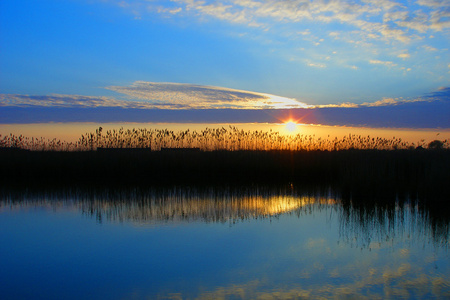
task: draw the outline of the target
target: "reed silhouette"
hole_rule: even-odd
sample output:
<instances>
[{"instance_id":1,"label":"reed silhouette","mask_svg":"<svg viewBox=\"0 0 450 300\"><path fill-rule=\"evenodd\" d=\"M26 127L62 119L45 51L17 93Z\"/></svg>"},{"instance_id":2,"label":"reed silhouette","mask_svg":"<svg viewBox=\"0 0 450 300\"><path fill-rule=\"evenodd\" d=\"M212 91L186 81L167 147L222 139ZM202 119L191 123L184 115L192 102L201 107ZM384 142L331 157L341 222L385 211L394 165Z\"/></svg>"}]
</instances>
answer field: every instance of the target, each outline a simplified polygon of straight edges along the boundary
<instances>
[{"instance_id":1,"label":"reed silhouette","mask_svg":"<svg viewBox=\"0 0 450 300\"><path fill-rule=\"evenodd\" d=\"M167 130L139 129L127 130L121 129L104 132L100 126L94 133L83 134L77 143L67 143L55 140L37 139L11 135L0 137L0 174L4 179L0 185L96 185L100 186L137 184L146 186L162 184L247 184L282 183L328 185L338 186L342 193L356 197L367 194L383 197L388 193L395 194L400 191L408 191L436 201L448 201L446 186L450 180L450 149L448 140L434 141L427 145L422 141L417 144L410 144L397 139L374 138L350 135L343 138L330 140L301 135L283 136L276 132L242 131L234 127L204 130L200 132L186 130L177 133Z\"/></svg>"},{"instance_id":2,"label":"reed silhouette","mask_svg":"<svg viewBox=\"0 0 450 300\"><path fill-rule=\"evenodd\" d=\"M426 148L427 146L423 140L416 143L409 143L395 137L391 139L350 134L340 139L325 139L311 135L298 134L294 135L284 135L274 131L244 131L232 126L213 129L209 128L198 132L188 130L176 132L165 129L115 129L104 132L101 126L93 132L83 134L76 142L66 142L55 139L33 138L12 135L0 136L0 148L17 148L29 150L66 151L86 151L100 149L123 149L140 148L155 151L172 148L197 148L203 151L224 150L230 151L247 150L258 150L262 151L275 150L307 151L320 150L332 151L354 149L369 150L382 150L411 149L419 147ZM434 149L450 149L450 140L439 141L437 140L429 143L428 147Z\"/></svg>"}]
</instances>

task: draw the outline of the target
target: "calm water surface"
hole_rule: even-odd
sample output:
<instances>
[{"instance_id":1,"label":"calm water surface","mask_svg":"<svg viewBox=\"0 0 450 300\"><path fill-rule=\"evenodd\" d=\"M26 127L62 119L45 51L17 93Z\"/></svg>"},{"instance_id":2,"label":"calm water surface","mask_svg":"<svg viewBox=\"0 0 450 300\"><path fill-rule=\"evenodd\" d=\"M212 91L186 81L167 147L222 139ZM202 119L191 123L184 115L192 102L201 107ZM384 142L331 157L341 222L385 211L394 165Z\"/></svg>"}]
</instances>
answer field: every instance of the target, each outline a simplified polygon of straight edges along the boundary
<instances>
[{"instance_id":1,"label":"calm water surface","mask_svg":"<svg viewBox=\"0 0 450 300\"><path fill-rule=\"evenodd\" d=\"M0 294L2 299L189 299L281 299L324 298L413 299L429 298L445 299L450 297L450 283L449 216L410 199L364 203L343 199L329 191L304 193L287 188L283 189L245 188L241 189L185 188L122 190L38 192L3 192L0 204Z\"/></svg>"}]
</instances>

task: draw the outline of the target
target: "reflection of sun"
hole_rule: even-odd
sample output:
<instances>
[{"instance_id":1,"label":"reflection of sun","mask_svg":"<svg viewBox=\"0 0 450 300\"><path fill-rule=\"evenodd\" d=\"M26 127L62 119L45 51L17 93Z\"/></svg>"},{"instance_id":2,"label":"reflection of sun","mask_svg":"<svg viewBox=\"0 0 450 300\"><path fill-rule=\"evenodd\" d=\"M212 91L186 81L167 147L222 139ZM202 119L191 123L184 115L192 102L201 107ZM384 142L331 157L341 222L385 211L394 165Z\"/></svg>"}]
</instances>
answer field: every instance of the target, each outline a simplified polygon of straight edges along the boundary
<instances>
[{"instance_id":1,"label":"reflection of sun","mask_svg":"<svg viewBox=\"0 0 450 300\"><path fill-rule=\"evenodd\" d=\"M292 132L296 130L297 128L297 124L295 122L291 121L287 121L286 123L285 121L285 127L287 131Z\"/></svg>"}]
</instances>

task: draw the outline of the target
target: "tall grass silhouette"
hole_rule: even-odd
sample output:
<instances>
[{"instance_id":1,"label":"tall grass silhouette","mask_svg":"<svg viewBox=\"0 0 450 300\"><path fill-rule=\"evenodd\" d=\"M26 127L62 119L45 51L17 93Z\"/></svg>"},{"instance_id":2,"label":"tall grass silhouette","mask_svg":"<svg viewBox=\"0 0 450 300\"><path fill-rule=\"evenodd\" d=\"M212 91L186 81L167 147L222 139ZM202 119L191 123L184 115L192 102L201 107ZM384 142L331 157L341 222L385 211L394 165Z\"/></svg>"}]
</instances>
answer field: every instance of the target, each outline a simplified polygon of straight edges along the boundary
<instances>
[{"instance_id":1,"label":"tall grass silhouette","mask_svg":"<svg viewBox=\"0 0 450 300\"><path fill-rule=\"evenodd\" d=\"M226 128L207 128L201 131L189 130L175 132L167 129L148 129L144 128L134 129L115 129L104 131L101 126L94 132L85 133L75 142L66 142L55 139L31 138L21 135L17 136L12 134L0 137L0 147L30 150L67 151L85 151L101 149L147 149L153 151L158 151L164 149L180 149L193 148L205 151L225 150L229 151L250 150L266 151L273 150L308 151L315 151L319 150L334 151L354 149L369 150L389 150L422 148L443 149L450 148L450 140L434 141L427 145L424 140L412 144L395 137L391 139L350 134L341 138L333 138L329 139L308 135L299 134L291 135L283 135L275 131L245 131L232 126Z\"/></svg>"},{"instance_id":2,"label":"tall grass silhouette","mask_svg":"<svg viewBox=\"0 0 450 300\"><path fill-rule=\"evenodd\" d=\"M327 139L317 138L313 135L283 135L277 132L246 131L230 126L229 128L207 129L200 131L178 131L147 129L121 129L105 131L100 127L94 132L83 134L77 142L68 143L54 139L50 140L8 135L0 138L0 175L3 179L0 185L83 185L106 186L138 184L143 186L166 184L209 185L224 184L285 183L338 186L342 193L353 197L371 195L395 194L400 190L418 194L425 198L448 202L447 186L450 181L450 146L448 140L440 141L409 143L397 138L389 139L355 135L349 135L342 138Z\"/></svg>"}]
</instances>

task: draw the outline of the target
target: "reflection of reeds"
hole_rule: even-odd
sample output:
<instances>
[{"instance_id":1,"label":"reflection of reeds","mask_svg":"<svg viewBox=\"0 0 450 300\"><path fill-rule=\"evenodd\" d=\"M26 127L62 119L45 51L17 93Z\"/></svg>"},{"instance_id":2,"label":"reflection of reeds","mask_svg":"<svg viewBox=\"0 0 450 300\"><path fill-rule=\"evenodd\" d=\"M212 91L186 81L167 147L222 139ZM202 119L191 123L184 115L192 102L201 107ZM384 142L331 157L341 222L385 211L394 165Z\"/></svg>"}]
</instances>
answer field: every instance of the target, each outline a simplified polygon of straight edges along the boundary
<instances>
[{"instance_id":1,"label":"reflection of reeds","mask_svg":"<svg viewBox=\"0 0 450 300\"><path fill-rule=\"evenodd\" d=\"M450 228L450 216L444 208L446 203L434 203L425 199L414 199L400 193L401 194L379 196L374 198L369 195L363 196L362 199L355 198L351 200L344 197L341 203L343 208L340 215L341 236L344 241L357 247L368 248L376 247L382 243L392 243L394 239L401 240L413 240L418 244L426 244L425 237L432 238L433 244L440 247L448 248Z\"/></svg>"},{"instance_id":2,"label":"reflection of reeds","mask_svg":"<svg viewBox=\"0 0 450 300\"><path fill-rule=\"evenodd\" d=\"M13 209L17 208L24 209L35 206L51 208L75 208L83 213L100 220L117 221L121 222L125 221L140 224L159 222L181 222L200 221L209 222L235 222L241 220L276 217L280 215L293 213L297 215L310 212L313 208L318 209L323 206L333 205L337 202L334 194L330 189L323 190L298 192L289 186L280 186L276 188L262 187L220 188L206 187L202 188L174 186L169 188L154 188L144 189L138 188L108 189L44 190L15 191L8 189L0 189L0 211L8 208Z\"/></svg>"},{"instance_id":3,"label":"reflection of reeds","mask_svg":"<svg viewBox=\"0 0 450 300\"><path fill-rule=\"evenodd\" d=\"M325 210L330 212L330 216L337 214L339 221L341 240L354 246L372 248L381 243L391 243L394 238L398 241L411 240L418 244L430 241L437 247L448 247L450 216L441 206L433 205L422 199L417 199L401 193L374 197L368 195L361 201L355 197L351 199L331 188L297 189L290 186L256 186L249 187L187 187L175 186L163 188L141 188L137 187L98 189L43 189L15 190L10 188L0 189L0 211L12 209L25 209L37 207L44 207L52 210L67 209L78 211L101 222L107 221L118 222L131 222L138 225L187 222L210 222L235 223L240 221L264 218L276 218L283 214L295 215L299 217Z\"/></svg>"},{"instance_id":4,"label":"reflection of reeds","mask_svg":"<svg viewBox=\"0 0 450 300\"><path fill-rule=\"evenodd\" d=\"M232 126L214 129L208 128L199 132L187 130L176 132L165 129L161 130L155 129L115 129L104 132L101 126L94 132L83 134L77 142L71 143L54 139L32 138L12 135L0 136L0 147L15 148L35 150L77 151L94 150L100 148L146 148L154 151L166 148L197 148L203 151L224 150L234 151L241 150L280 150L303 151L325 150L329 151L355 149L389 150L398 149L409 149L419 147L426 147L424 141L413 143L404 142L399 138L386 139L385 138L355 135L350 134L340 139L336 138L330 139L317 138L313 135L298 134L294 135L282 135L278 132L272 131L265 132L261 131L244 131ZM450 148L450 140L439 141L439 148ZM434 142L430 147L435 148L438 143Z\"/></svg>"}]
</instances>

